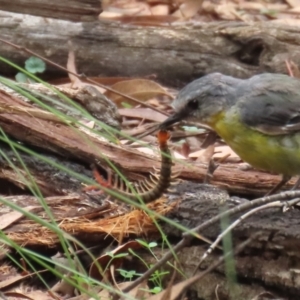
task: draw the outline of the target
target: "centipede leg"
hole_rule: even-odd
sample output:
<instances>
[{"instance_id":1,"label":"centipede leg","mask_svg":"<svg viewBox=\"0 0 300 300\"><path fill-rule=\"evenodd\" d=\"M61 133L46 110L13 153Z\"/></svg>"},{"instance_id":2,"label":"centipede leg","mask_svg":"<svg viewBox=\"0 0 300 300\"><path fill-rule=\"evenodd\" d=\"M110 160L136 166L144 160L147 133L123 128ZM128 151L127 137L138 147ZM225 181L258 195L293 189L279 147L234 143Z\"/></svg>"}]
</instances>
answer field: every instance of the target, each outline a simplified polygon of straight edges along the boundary
<instances>
[{"instance_id":1,"label":"centipede leg","mask_svg":"<svg viewBox=\"0 0 300 300\"><path fill-rule=\"evenodd\" d=\"M110 172L108 172L108 180L105 180L101 174L99 172L96 166L97 165L92 165L92 170L94 179L103 187L107 188L111 187L112 176ZM95 185L88 185L90 186L86 186L83 190L84 191L98 190L99 188L99 186ZM100 194L104 192L101 189L98 193Z\"/></svg>"}]
</instances>

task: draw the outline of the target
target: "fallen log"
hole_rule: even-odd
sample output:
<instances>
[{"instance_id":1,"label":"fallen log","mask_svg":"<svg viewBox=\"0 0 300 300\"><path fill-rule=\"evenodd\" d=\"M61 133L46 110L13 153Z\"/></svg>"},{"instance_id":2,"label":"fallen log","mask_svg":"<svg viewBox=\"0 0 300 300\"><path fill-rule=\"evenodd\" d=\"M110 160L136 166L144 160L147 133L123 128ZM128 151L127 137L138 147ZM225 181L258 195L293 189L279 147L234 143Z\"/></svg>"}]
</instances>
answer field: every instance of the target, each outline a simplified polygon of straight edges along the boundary
<instances>
[{"instance_id":1,"label":"fallen log","mask_svg":"<svg viewBox=\"0 0 300 300\"><path fill-rule=\"evenodd\" d=\"M296 65L300 65L300 51L298 45L300 41L300 34L298 28L267 22L254 23L250 25L240 22L222 22L175 25L165 25L154 27L138 26L106 21L78 23L47 18L1 12L1 31L0 38L27 48L65 67L68 54L68 40L72 41L74 51L79 72L92 76L121 76L138 77L153 76L159 81L168 85L181 86L205 74L213 72L219 72L236 77L246 78L258 73L267 72L287 73L286 60L293 61ZM29 55L1 42L0 47L1 55L17 64L22 66ZM51 65L47 65L46 76L65 76L66 74ZM16 74L16 70L1 61L0 66L2 74L9 75Z\"/></svg>"},{"instance_id":2,"label":"fallen log","mask_svg":"<svg viewBox=\"0 0 300 300\"><path fill-rule=\"evenodd\" d=\"M18 13L27 14L45 17L49 17L63 20L82 21L92 21L97 20L99 15L101 11L101 4L99 0L63 0L55 3L55 5L50 2L46 2L42 0L17 0L13 1L5 0L0 0L0 4L1 10L13 12Z\"/></svg>"}]
</instances>

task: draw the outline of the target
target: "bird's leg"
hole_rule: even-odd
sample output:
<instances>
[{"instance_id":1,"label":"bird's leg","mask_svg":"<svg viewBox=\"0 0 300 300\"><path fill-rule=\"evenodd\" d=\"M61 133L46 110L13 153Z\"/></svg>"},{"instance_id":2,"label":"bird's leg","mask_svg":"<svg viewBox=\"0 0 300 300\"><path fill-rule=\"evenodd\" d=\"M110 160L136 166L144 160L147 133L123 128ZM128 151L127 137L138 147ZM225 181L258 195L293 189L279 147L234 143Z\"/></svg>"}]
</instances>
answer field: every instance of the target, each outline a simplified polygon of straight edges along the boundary
<instances>
[{"instance_id":1,"label":"bird's leg","mask_svg":"<svg viewBox=\"0 0 300 300\"><path fill-rule=\"evenodd\" d=\"M208 168L204 179L204 183L210 183L211 179L213 178L213 174L215 170L220 166L214 162L213 158L211 158L209 162Z\"/></svg>"},{"instance_id":2,"label":"bird's leg","mask_svg":"<svg viewBox=\"0 0 300 300\"><path fill-rule=\"evenodd\" d=\"M291 176L283 175L281 181L273 188L264 196L268 196L275 193L276 192L288 182L291 178Z\"/></svg>"}]
</instances>

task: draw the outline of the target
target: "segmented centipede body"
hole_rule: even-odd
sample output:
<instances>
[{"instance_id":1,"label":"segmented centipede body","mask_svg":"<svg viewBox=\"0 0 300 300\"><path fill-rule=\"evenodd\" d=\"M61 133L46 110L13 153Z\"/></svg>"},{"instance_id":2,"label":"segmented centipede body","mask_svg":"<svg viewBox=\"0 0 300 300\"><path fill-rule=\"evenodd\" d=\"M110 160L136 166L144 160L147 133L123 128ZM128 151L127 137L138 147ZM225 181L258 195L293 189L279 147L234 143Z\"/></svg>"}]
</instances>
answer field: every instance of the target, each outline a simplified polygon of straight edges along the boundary
<instances>
[{"instance_id":1,"label":"segmented centipede body","mask_svg":"<svg viewBox=\"0 0 300 300\"><path fill-rule=\"evenodd\" d=\"M152 174L149 180L138 181L136 185L133 185L133 189L136 190L136 194L132 192L132 188L128 187L120 177L116 175L113 180L113 183L110 185L104 181L100 175L94 167L94 176L96 180L100 184L105 186L115 191L119 194L133 201L137 201L141 200L146 203L152 202L162 196L162 195L169 187L171 183L172 179L172 163L171 154L167 143L170 137L169 131L160 130L157 135L160 150L161 154L161 165L160 169L159 174Z\"/></svg>"}]
</instances>

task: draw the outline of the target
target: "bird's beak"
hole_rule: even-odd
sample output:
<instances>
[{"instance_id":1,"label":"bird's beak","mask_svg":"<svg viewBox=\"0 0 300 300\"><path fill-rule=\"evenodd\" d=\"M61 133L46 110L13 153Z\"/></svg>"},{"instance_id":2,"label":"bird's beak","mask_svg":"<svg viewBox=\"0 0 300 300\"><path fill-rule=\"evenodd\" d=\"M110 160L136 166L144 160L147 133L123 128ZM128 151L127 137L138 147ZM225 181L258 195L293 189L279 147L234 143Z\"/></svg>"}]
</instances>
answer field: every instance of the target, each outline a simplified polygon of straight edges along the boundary
<instances>
[{"instance_id":1,"label":"bird's beak","mask_svg":"<svg viewBox=\"0 0 300 300\"><path fill-rule=\"evenodd\" d=\"M186 116L187 115L184 110L177 112L169 117L163 122L159 125L159 129L164 130L171 126L172 125L184 119Z\"/></svg>"}]
</instances>

